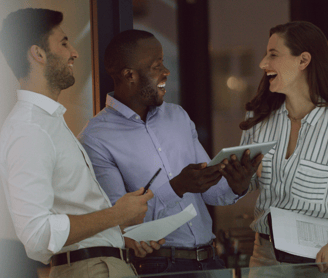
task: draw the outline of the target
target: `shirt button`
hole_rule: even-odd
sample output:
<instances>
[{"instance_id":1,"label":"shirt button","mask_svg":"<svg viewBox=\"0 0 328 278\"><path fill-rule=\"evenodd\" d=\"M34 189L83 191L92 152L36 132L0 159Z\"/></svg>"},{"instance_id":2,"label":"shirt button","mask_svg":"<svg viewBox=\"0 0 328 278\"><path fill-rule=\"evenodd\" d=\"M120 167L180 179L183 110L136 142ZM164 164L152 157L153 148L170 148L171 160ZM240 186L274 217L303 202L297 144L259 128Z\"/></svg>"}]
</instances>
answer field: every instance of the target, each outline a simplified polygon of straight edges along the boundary
<instances>
[{"instance_id":1,"label":"shirt button","mask_svg":"<svg viewBox=\"0 0 328 278\"><path fill-rule=\"evenodd\" d=\"M178 205L179 203L177 200L176 204Z\"/></svg>"},{"instance_id":2,"label":"shirt button","mask_svg":"<svg viewBox=\"0 0 328 278\"><path fill-rule=\"evenodd\" d=\"M135 119L139 119L139 116L135 116Z\"/></svg>"},{"instance_id":3,"label":"shirt button","mask_svg":"<svg viewBox=\"0 0 328 278\"><path fill-rule=\"evenodd\" d=\"M161 151L161 148L158 148L158 151Z\"/></svg>"},{"instance_id":4,"label":"shirt button","mask_svg":"<svg viewBox=\"0 0 328 278\"><path fill-rule=\"evenodd\" d=\"M170 178L172 175L172 173L169 173Z\"/></svg>"},{"instance_id":5,"label":"shirt button","mask_svg":"<svg viewBox=\"0 0 328 278\"><path fill-rule=\"evenodd\" d=\"M192 226L192 222L189 222L189 225Z\"/></svg>"}]
</instances>

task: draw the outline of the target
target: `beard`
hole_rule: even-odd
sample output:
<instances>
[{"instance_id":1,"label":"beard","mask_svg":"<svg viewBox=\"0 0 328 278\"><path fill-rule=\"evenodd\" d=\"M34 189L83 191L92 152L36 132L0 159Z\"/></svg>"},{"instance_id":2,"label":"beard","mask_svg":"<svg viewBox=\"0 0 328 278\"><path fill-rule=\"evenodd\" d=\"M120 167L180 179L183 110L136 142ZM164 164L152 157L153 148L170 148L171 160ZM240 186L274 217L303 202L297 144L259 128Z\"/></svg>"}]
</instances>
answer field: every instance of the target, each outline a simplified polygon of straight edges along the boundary
<instances>
[{"instance_id":1,"label":"beard","mask_svg":"<svg viewBox=\"0 0 328 278\"><path fill-rule=\"evenodd\" d=\"M140 95L146 102L148 106L159 106L163 103L163 99L160 99L158 94L158 90L157 86L151 84L151 83L148 77L145 75L139 72L140 78Z\"/></svg>"},{"instance_id":2,"label":"beard","mask_svg":"<svg viewBox=\"0 0 328 278\"><path fill-rule=\"evenodd\" d=\"M74 84L75 83L75 79L72 73L68 67L67 63L63 62L63 59L57 55L50 52L48 52L47 55L47 63L45 67L45 72L44 74L50 88L54 90L63 90L68 88Z\"/></svg>"}]
</instances>

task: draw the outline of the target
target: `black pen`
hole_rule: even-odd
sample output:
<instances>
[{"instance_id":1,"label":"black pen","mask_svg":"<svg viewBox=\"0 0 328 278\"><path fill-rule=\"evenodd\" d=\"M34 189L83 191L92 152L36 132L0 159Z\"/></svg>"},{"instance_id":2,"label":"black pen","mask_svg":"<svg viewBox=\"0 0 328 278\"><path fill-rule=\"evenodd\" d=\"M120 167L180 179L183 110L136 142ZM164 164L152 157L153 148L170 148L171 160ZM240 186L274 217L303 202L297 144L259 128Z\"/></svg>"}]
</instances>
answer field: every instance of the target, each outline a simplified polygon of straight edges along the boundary
<instances>
[{"instance_id":1,"label":"black pen","mask_svg":"<svg viewBox=\"0 0 328 278\"><path fill-rule=\"evenodd\" d=\"M147 190L148 190L150 186L153 182L154 180L157 176L161 170L161 169L160 167L151 179L144 188L144 190L143 194L145 194Z\"/></svg>"}]
</instances>

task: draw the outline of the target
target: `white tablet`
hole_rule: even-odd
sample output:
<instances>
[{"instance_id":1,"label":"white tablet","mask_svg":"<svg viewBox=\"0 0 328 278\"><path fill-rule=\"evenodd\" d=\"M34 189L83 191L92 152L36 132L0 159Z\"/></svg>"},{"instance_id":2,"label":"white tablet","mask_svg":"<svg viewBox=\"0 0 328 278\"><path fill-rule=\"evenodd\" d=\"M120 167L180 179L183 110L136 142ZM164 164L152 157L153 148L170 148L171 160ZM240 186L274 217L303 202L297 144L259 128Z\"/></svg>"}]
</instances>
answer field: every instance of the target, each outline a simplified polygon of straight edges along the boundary
<instances>
[{"instance_id":1,"label":"white tablet","mask_svg":"<svg viewBox=\"0 0 328 278\"><path fill-rule=\"evenodd\" d=\"M208 166L212 166L222 162L222 160L226 159L230 160L230 155L235 154L239 161L240 161L245 151L248 149L250 150L250 159L252 159L257 156L257 155L262 153L264 155L278 142L276 141L269 141L271 142L258 143L240 146L227 148L223 148L208 164Z\"/></svg>"}]
</instances>

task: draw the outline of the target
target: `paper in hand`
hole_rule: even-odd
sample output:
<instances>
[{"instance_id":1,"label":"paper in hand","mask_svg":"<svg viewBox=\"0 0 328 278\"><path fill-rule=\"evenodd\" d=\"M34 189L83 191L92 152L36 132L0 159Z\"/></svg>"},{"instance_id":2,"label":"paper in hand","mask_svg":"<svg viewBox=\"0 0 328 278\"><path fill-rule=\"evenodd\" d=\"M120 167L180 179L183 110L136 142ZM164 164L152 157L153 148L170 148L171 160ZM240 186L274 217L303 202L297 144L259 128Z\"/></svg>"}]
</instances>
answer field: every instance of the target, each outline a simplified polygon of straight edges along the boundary
<instances>
[{"instance_id":1,"label":"paper in hand","mask_svg":"<svg viewBox=\"0 0 328 278\"><path fill-rule=\"evenodd\" d=\"M135 240L139 242L142 241L157 241L165 237L184 224L189 221L197 215L197 213L192 203L188 206L184 210L177 214L160 219L129 227L123 230L126 232L123 236L128 237Z\"/></svg>"}]
</instances>

